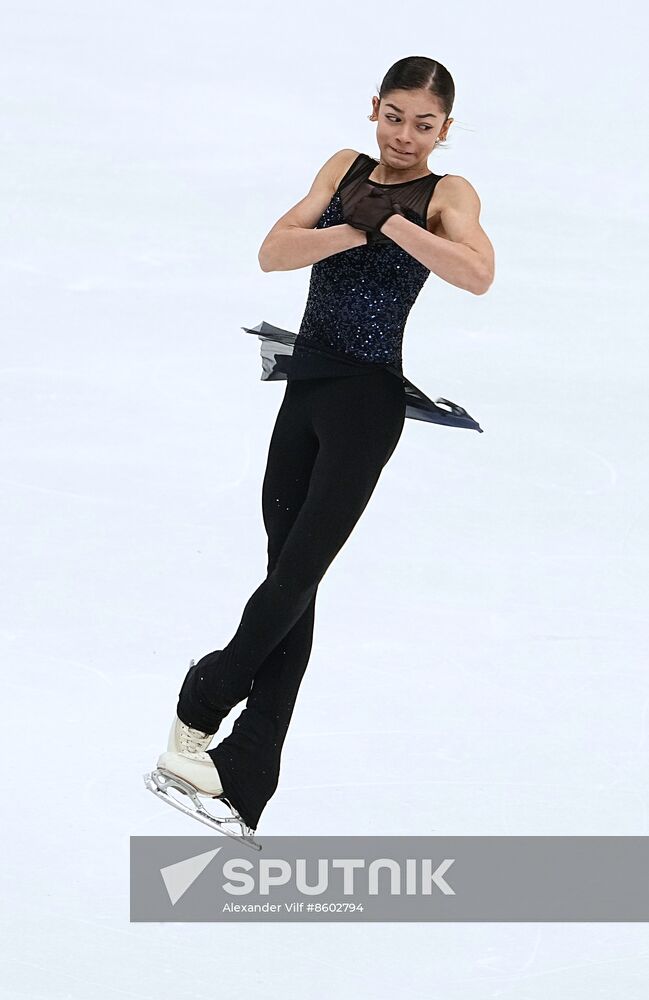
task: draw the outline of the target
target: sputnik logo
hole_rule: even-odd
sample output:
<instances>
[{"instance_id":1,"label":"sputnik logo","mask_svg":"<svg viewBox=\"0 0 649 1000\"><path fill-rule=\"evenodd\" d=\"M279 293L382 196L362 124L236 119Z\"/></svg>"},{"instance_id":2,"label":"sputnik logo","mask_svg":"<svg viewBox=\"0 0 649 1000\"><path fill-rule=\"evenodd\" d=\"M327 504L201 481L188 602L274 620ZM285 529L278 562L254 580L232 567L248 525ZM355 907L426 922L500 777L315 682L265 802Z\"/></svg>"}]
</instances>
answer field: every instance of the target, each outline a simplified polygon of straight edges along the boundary
<instances>
[{"instance_id":1,"label":"sputnik logo","mask_svg":"<svg viewBox=\"0 0 649 1000\"><path fill-rule=\"evenodd\" d=\"M160 869L172 906L183 896L222 848L217 848L200 854L170 865Z\"/></svg>"}]
</instances>

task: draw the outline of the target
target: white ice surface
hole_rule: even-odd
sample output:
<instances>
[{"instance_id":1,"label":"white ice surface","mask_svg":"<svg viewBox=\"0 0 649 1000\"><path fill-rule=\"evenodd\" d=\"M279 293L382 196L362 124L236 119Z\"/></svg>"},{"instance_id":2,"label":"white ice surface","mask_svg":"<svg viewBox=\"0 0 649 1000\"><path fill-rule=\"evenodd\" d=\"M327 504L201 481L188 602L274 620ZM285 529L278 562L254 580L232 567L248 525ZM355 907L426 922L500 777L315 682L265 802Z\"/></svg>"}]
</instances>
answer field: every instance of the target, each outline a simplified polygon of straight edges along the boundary
<instances>
[{"instance_id":1,"label":"white ice surface","mask_svg":"<svg viewBox=\"0 0 649 1000\"><path fill-rule=\"evenodd\" d=\"M452 398L480 421L484 434L410 421L362 519L319 588L314 647L285 747L280 787L263 814L259 834L649 835L649 682L647 676L647 405L646 13L639 4L456 4L287 5L4 0L0 36L1 332L0 382L3 744L2 927L4 997L29 1000L210 1000L215 996L437 1000L640 999L649 985L647 930L644 924L129 924L128 836L211 834L158 802L141 783L163 746L187 661L229 641L245 603L266 572L260 492L268 443L284 383L261 383L258 340L240 331L263 320L296 330L306 298L309 270L263 274L255 256L273 222L305 194L319 166L338 147L377 153L369 101L389 65L406 54L429 54L449 66L458 87L449 150L432 155L431 169L467 176L481 196L483 225L497 249L496 281L486 296L475 297L431 275L406 326L405 371L428 395Z\"/></svg>"}]
</instances>

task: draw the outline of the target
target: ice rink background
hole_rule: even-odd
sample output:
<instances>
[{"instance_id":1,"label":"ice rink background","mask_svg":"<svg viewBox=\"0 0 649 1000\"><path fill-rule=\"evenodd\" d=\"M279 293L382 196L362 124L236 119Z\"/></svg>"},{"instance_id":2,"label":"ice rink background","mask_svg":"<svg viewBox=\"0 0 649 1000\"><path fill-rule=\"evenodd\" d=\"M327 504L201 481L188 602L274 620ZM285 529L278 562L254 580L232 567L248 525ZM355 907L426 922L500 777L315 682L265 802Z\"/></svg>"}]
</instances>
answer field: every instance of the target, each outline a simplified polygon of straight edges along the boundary
<instances>
[{"instance_id":1,"label":"ice rink background","mask_svg":"<svg viewBox=\"0 0 649 1000\"><path fill-rule=\"evenodd\" d=\"M3 1L1 36L1 393L3 598L1 616L4 770L2 962L6 997L36 1000L206 1000L215 996L457 1000L646 997L649 949L643 924L128 924L129 836L212 834L150 796L141 779L163 748L186 663L229 641L247 599L266 574L260 492L268 443L285 384L260 381L259 341L239 329L263 320L296 331L306 299L309 269L263 274L256 253L274 221L305 194L322 162L341 147L378 154L370 100L390 64L405 55L430 55L449 67L458 88L448 146L429 159L431 170L467 176L482 198L482 224L496 248L496 280L486 296L473 296L430 275L405 328L404 370L426 393L460 402L482 424L484 434L410 421L366 511L319 588L314 646L285 746L280 784L257 829L261 834L649 835L649 682L647 676L647 405L645 11L639 4L479 4L248 5Z\"/></svg>"}]
</instances>

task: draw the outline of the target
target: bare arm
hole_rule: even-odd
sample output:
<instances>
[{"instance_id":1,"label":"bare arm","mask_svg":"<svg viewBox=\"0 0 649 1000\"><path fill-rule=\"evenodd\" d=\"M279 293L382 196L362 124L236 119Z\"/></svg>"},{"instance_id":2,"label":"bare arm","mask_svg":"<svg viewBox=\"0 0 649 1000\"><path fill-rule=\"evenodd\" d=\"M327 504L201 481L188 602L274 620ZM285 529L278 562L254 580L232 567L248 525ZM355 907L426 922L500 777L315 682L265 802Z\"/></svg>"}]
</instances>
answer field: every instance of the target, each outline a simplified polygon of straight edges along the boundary
<instances>
[{"instance_id":1,"label":"bare arm","mask_svg":"<svg viewBox=\"0 0 649 1000\"><path fill-rule=\"evenodd\" d=\"M266 272L290 270L308 266L327 257L350 248L364 245L368 242L365 233L345 223L318 230L314 228L335 193L335 183L343 163L349 160L350 150L342 149L332 156L319 171L307 195L276 222L262 243L258 255L261 269Z\"/></svg>"},{"instance_id":2,"label":"bare arm","mask_svg":"<svg viewBox=\"0 0 649 1000\"><path fill-rule=\"evenodd\" d=\"M445 185L440 215L444 230L448 235L448 239L436 235L399 215L391 216L381 228L382 232L444 280L477 295L485 294L493 282L495 266L493 246L479 223L480 200L473 186L462 177L454 175L448 177L449 183Z\"/></svg>"}]
</instances>

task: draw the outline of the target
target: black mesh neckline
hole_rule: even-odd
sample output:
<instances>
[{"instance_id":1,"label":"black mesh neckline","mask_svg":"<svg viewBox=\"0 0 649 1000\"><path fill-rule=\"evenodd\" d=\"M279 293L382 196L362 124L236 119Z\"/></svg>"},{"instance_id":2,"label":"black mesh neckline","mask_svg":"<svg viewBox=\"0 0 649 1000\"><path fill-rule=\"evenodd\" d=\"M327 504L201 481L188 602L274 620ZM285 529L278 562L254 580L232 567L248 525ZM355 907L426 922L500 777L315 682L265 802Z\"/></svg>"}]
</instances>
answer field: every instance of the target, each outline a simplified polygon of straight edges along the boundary
<instances>
[{"instance_id":1,"label":"black mesh neckline","mask_svg":"<svg viewBox=\"0 0 649 1000\"><path fill-rule=\"evenodd\" d=\"M392 187L403 186L420 181L429 177L436 176L433 172L429 173L418 178L414 178L406 181L393 183L387 183L377 182L366 178L366 183L374 186L387 187ZM374 164L379 165L380 161L378 161L373 158L368 156L368 159L372 161Z\"/></svg>"}]
</instances>

